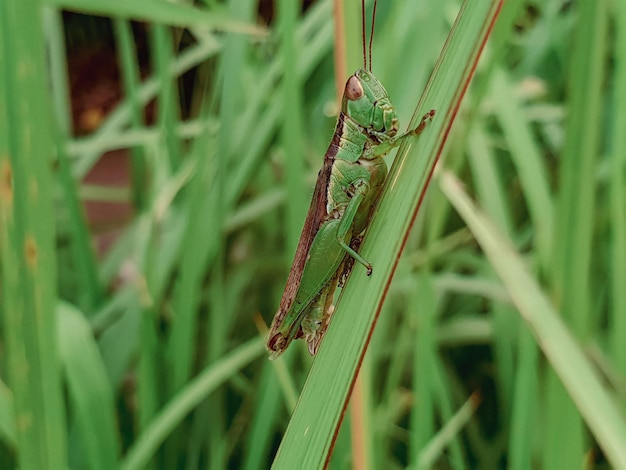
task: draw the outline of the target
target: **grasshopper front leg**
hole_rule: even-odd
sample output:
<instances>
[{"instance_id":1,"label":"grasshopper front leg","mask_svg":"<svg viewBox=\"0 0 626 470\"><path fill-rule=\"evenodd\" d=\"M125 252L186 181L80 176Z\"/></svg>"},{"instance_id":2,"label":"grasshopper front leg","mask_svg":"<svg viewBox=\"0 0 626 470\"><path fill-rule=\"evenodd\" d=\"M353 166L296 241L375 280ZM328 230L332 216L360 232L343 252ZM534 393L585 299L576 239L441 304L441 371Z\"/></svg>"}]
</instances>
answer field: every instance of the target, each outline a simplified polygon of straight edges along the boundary
<instances>
[{"instance_id":1,"label":"grasshopper front leg","mask_svg":"<svg viewBox=\"0 0 626 470\"><path fill-rule=\"evenodd\" d=\"M422 133L426 126L433 118L435 114L435 110L431 110L422 117L419 125L414 129L408 131L398 136L388 139L384 141L374 149L374 155L379 156L384 155L394 148L400 145L403 141L409 137L417 137Z\"/></svg>"}]
</instances>

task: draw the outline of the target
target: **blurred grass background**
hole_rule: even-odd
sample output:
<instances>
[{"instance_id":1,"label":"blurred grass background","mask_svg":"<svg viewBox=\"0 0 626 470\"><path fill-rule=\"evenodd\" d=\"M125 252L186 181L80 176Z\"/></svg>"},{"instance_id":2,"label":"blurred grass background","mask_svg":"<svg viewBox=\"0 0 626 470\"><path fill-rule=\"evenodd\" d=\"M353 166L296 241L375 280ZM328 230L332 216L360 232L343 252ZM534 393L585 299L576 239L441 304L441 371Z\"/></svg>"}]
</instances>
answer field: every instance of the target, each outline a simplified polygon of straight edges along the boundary
<instances>
[{"instance_id":1,"label":"blurred grass background","mask_svg":"<svg viewBox=\"0 0 626 470\"><path fill-rule=\"evenodd\" d=\"M317 172L334 126L337 109L335 77L333 7L331 0L305 2L236 0L193 4L155 1L10 0L0 3L0 207L1 221L0 468L188 468L269 468L311 363L303 344L294 344L279 362L268 362L257 325L270 322L281 294ZM507 1L449 138L440 169L455 173L489 221L476 224L459 206L460 189L435 176L409 239L375 330L360 381L361 403L350 410L336 441L329 468L626 468L612 442L625 441L626 353L626 5L623 1ZM404 124L410 118L460 6L460 1L397 0L378 4L372 69L387 89ZM345 37L352 42L361 27L358 5L346 6ZM542 328L541 318L560 318L576 341L570 344L552 323ZM503 239L499 259L483 240L494 232ZM616 421L590 422L589 416L606 416L606 393ZM520 261L529 276L508 276ZM324 413L323 404L306 404L312 413ZM360 64L360 57L350 57L349 71Z\"/></svg>"}]
</instances>

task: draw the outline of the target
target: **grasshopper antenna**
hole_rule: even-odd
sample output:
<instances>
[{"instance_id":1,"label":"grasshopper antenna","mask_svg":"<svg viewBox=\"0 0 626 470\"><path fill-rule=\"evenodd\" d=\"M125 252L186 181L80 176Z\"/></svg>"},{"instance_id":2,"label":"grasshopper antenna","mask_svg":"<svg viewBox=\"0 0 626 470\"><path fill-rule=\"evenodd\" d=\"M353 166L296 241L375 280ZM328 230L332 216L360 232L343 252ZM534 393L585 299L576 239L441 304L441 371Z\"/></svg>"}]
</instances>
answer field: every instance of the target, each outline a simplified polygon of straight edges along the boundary
<instances>
[{"instance_id":1,"label":"grasshopper antenna","mask_svg":"<svg viewBox=\"0 0 626 470\"><path fill-rule=\"evenodd\" d=\"M372 19L371 29L369 43L369 71L372 72L372 48L374 33L374 29L376 14L377 0L374 0L373 12Z\"/></svg>"},{"instance_id":2,"label":"grasshopper antenna","mask_svg":"<svg viewBox=\"0 0 626 470\"><path fill-rule=\"evenodd\" d=\"M363 62L363 67L366 71L367 70L367 66L366 45L366 29L365 6L365 0L361 0L362 12L362 40ZM370 55L370 59L371 61L371 57Z\"/></svg>"}]
</instances>

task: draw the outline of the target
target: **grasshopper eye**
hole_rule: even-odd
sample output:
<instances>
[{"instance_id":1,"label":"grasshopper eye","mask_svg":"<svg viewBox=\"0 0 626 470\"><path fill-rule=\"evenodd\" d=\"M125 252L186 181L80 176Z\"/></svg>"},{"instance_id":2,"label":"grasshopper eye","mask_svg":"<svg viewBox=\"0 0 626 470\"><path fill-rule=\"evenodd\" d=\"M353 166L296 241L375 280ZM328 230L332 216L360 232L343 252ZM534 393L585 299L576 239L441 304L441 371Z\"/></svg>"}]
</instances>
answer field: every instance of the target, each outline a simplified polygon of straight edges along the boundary
<instances>
[{"instance_id":1,"label":"grasshopper eye","mask_svg":"<svg viewBox=\"0 0 626 470\"><path fill-rule=\"evenodd\" d=\"M364 93L362 86L359 79L353 74L347 81L344 93L347 99L351 101L354 101L362 97Z\"/></svg>"}]
</instances>

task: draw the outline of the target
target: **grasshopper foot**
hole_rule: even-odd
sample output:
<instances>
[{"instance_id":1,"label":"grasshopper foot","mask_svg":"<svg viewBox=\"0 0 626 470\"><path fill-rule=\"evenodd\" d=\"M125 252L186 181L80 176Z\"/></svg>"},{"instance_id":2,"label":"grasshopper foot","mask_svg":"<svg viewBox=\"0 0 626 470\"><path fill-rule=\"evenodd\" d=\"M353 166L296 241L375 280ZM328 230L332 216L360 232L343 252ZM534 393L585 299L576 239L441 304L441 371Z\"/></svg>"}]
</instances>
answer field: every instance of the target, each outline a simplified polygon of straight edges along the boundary
<instances>
[{"instance_id":1,"label":"grasshopper foot","mask_svg":"<svg viewBox=\"0 0 626 470\"><path fill-rule=\"evenodd\" d=\"M434 109L432 109L424 115L421 120L419 125L413 130L413 134L417 136L421 134L421 133L429 122L431 122L434 117L436 113Z\"/></svg>"}]
</instances>

